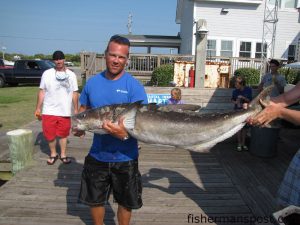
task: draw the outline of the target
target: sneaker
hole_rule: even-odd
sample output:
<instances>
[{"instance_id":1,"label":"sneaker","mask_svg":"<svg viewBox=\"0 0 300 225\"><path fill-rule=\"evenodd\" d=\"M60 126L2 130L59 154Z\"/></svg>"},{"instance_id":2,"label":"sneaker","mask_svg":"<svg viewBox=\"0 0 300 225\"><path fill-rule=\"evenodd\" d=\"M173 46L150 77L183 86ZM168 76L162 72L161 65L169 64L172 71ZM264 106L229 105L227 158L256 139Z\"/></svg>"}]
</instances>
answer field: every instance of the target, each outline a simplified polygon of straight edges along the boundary
<instances>
[{"instance_id":1,"label":"sneaker","mask_svg":"<svg viewBox=\"0 0 300 225\"><path fill-rule=\"evenodd\" d=\"M242 150L242 146L238 145L236 150L239 152L243 151Z\"/></svg>"},{"instance_id":2,"label":"sneaker","mask_svg":"<svg viewBox=\"0 0 300 225\"><path fill-rule=\"evenodd\" d=\"M245 145L243 146L242 147L244 151L248 151L248 147Z\"/></svg>"}]
</instances>

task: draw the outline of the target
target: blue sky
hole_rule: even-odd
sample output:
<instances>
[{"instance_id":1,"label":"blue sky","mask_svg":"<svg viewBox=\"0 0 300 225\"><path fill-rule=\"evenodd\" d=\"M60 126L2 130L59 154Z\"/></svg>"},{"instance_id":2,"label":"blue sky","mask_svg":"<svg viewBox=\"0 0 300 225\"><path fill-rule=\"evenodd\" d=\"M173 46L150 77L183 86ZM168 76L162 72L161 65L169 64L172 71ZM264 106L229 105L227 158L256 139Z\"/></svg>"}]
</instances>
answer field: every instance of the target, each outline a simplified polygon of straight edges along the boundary
<instances>
[{"instance_id":1,"label":"blue sky","mask_svg":"<svg viewBox=\"0 0 300 225\"><path fill-rule=\"evenodd\" d=\"M87 0L85 1L79 0L7 0L1 1L0 14L0 44L1 52L3 45L6 49L5 52L12 53L30 54L30 55L39 53L50 54L57 49L61 49L66 53L78 53L84 50L100 53L103 53L109 37L115 34L128 34L127 24L129 12L132 14L132 34L167 35L176 35L179 31L179 25L175 23L176 9L177 0ZM154 49L153 51L158 53L162 50ZM146 49L140 49L139 52L146 52Z\"/></svg>"}]
</instances>

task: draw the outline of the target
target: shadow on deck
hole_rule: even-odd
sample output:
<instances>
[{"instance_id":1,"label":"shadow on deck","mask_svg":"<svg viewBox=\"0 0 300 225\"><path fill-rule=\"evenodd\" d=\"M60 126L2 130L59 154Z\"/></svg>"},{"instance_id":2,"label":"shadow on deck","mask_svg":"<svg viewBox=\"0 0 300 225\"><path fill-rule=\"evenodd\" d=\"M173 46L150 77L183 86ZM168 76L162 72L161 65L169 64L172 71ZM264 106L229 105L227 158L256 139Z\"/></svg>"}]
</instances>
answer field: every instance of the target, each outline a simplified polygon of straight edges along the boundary
<instances>
[{"instance_id":1,"label":"shadow on deck","mask_svg":"<svg viewBox=\"0 0 300 225\"><path fill-rule=\"evenodd\" d=\"M144 206L139 210L134 211L131 224L144 225L157 224L161 225L170 224L177 225L198 223L205 224L272 224L269 217L273 212L277 211L275 198L277 190L288 164L300 145L299 134L300 130L286 129L281 131L281 136L278 146L278 156L270 159L259 158L247 152L235 152L235 138L224 141L213 148L208 152L194 152L170 147L149 145L141 143L142 148L140 154L140 169L144 183L143 196ZM10 225L15 224L33 225L68 224L92 224L88 208L76 202L80 185L80 177L84 159L92 140L92 135L87 135L84 139L69 137L68 152L73 161L70 165L65 165L58 161L52 167L45 164L49 151L37 124L31 124L37 135L35 164L22 171L0 188L0 224ZM105 225L116 225L116 204L111 199L106 209Z\"/></svg>"}]
</instances>

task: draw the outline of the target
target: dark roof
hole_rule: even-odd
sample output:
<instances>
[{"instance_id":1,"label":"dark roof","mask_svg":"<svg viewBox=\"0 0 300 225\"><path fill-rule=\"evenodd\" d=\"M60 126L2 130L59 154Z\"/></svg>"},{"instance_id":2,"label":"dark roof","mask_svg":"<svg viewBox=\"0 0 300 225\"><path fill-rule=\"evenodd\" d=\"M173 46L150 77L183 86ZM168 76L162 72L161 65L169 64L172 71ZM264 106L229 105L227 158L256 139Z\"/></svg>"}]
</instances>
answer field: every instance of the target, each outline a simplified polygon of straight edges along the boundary
<instances>
[{"instance_id":1,"label":"dark roof","mask_svg":"<svg viewBox=\"0 0 300 225\"><path fill-rule=\"evenodd\" d=\"M119 35L128 38L131 44L131 46L138 47L161 47L180 48L181 40L180 36L174 36L154 35L121 35L123 34Z\"/></svg>"}]
</instances>

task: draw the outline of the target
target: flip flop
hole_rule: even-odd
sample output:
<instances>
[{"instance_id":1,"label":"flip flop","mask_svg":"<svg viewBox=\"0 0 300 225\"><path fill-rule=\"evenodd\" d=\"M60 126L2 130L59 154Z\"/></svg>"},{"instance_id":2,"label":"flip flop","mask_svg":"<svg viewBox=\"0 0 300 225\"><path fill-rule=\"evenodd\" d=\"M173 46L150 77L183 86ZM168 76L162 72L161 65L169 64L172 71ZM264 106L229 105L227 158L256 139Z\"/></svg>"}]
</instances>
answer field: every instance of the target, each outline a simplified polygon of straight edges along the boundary
<instances>
[{"instance_id":1,"label":"flip flop","mask_svg":"<svg viewBox=\"0 0 300 225\"><path fill-rule=\"evenodd\" d=\"M64 164L68 164L72 162L71 161L68 157L60 157L60 159Z\"/></svg>"},{"instance_id":2,"label":"flip flop","mask_svg":"<svg viewBox=\"0 0 300 225\"><path fill-rule=\"evenodd\" d=\"M50 156L49 159L53 161L52 162L50 161L51 162L47 161L48 166L49 165L51 165L55 164L55 163L59 157L57 154L56 156L52 157L54 156Z\"/></svg>"}]
</instances>

